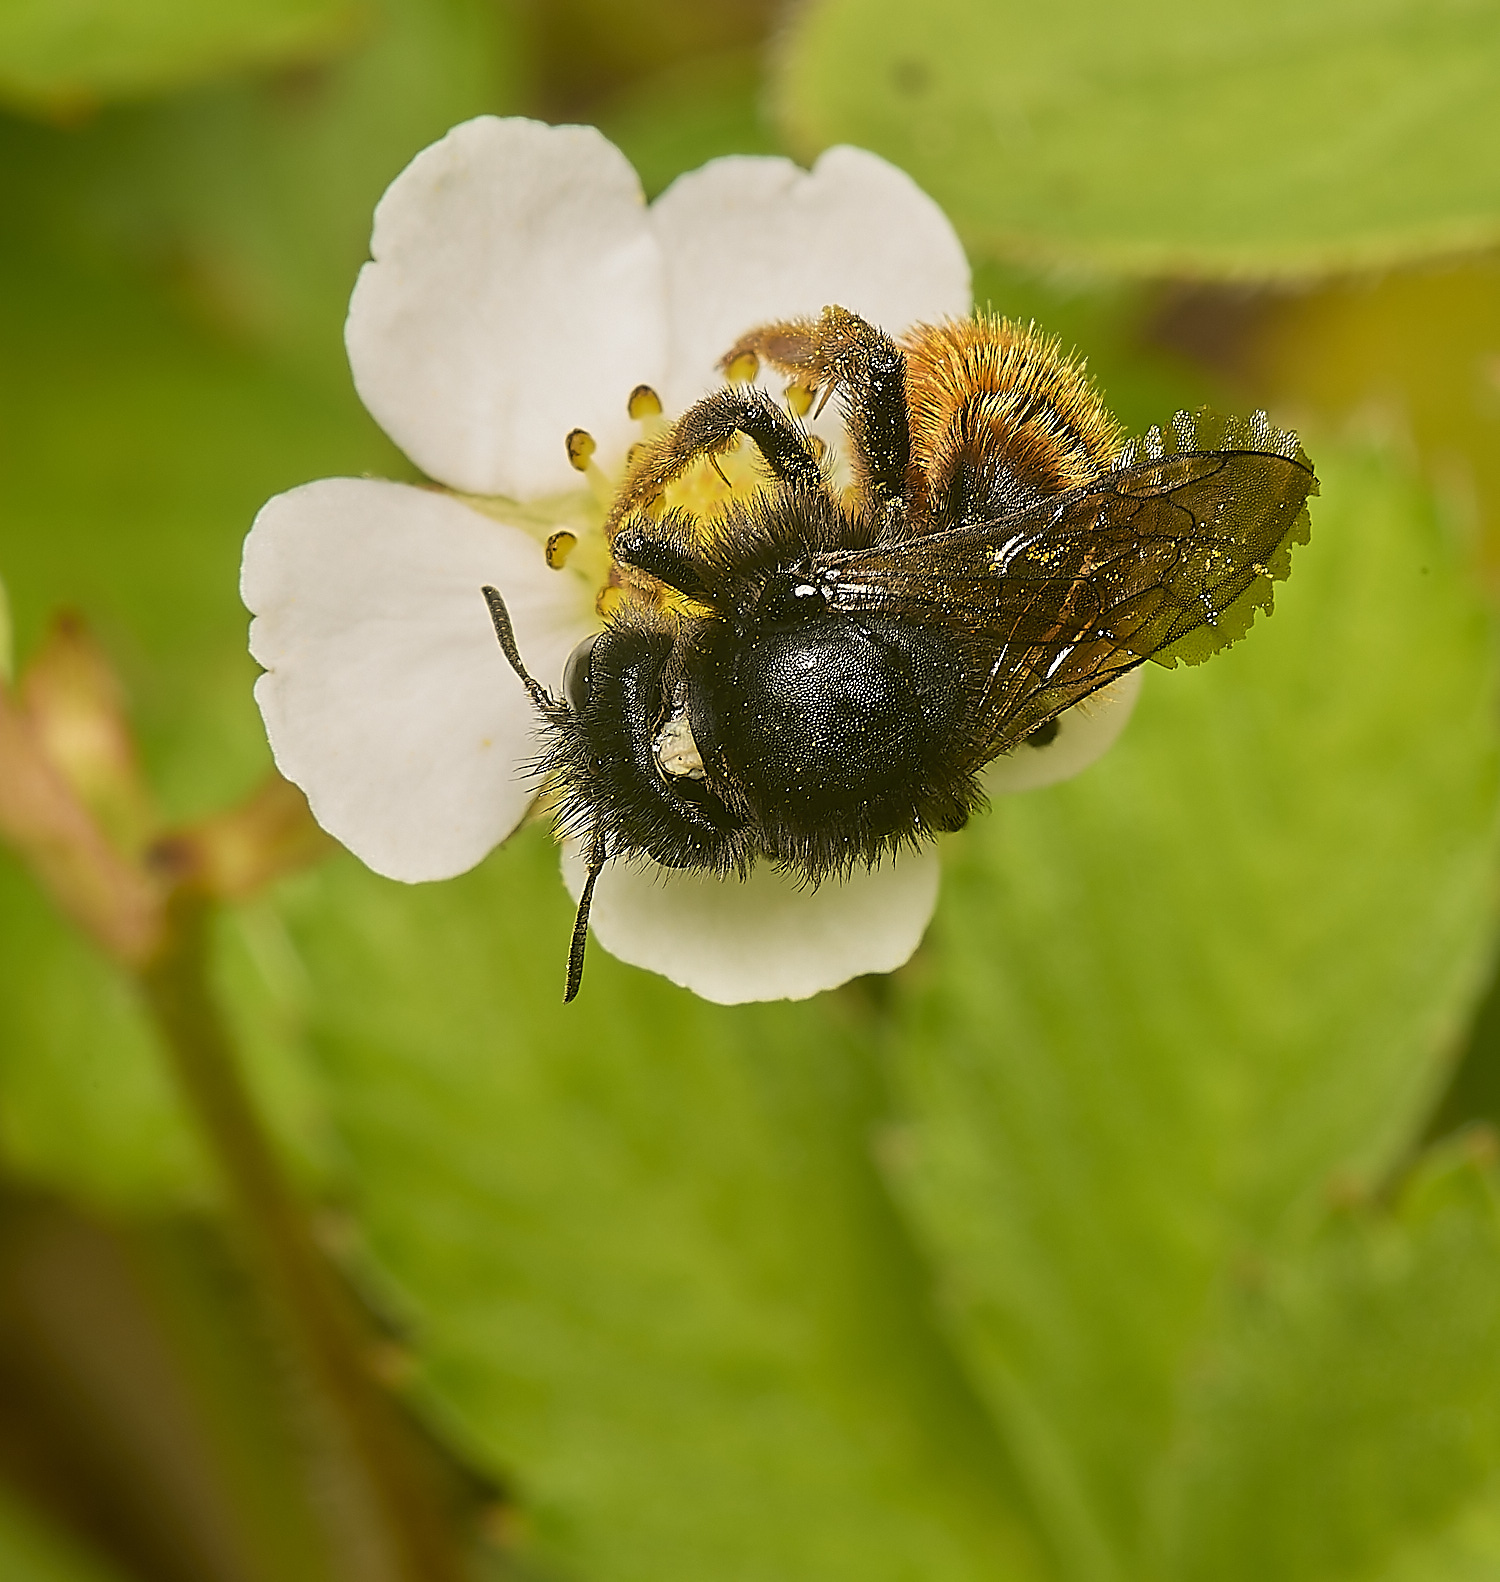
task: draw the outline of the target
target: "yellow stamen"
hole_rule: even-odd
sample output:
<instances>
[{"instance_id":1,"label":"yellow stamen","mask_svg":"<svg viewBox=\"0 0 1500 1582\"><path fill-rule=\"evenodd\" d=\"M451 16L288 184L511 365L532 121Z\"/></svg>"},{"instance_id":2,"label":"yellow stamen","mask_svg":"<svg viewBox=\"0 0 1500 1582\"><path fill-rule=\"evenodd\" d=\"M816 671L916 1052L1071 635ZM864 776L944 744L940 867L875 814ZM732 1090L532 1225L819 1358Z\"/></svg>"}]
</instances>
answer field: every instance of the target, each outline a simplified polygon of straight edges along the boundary
<instances>
[{"instance_id":1,"label":"yellow stamen","mask_svg":"<svg viewBox=\"0 0 1500 1582\"><path fill-rule=\"evenodd\" d=\"M571 553L578 541L576 534L566 530L562 530L550 535L545 547L545 559L550 569L559 570L564 568Z\"/></svg>"},{"instance_id":2,"label":"yellow stamen","mask_svg":"<svg viewBox=\"0 0 1500 1582\"><path fill-rule=\"evenodd\" d=\"M663 409L660 398L652 388L645 384L639 384L630 394L627 407L629 417L633 420L640 421L646 418L660 415Z\"/></svg>"},{"instance_id":3,"label":"yellow stamen","mask_svg":"<svg viewBox=\"0 0 1500 1582\"><path fill-rule=\"evenodd\" d=\"M565 442L570 465L577 471L585 474L591 491L600 507L607 510L615 491L614 482L607 477L594 459L597 443L591 434L581 428L569 431Z\"/></svg>"}]
</instances>

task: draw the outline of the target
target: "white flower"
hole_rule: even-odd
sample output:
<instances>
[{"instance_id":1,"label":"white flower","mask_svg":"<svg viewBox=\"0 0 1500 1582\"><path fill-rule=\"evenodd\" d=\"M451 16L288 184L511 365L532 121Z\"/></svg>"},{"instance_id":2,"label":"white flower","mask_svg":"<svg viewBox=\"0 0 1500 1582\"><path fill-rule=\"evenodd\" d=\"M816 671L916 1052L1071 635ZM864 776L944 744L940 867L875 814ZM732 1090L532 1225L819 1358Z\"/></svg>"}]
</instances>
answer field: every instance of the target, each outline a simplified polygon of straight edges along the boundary
<instances>
[{"instance_id":1,"label":"white flower","mask_svg":"<svg viewBox=\"0 0 1500 1582\"><path fill-rule=\"evenodd\" d=\"M595 606L605 562L601 497L641 429L626 413L630 392L644 383L661 394L668 418L720 382L714 364L742 333L761 323L841 304L896 335L915 323L970 311L969 272L961 246L940 210L900 171L859 149L830 149L808 173L778 158L724 158L680 179L648 209L629 163L596 130L485 117L466 123L417 156L376 208L371 254L352 297L345 335L357 391L382 427L442 490L367 479L324 479L276 497L260 511L246 544L242 582L255 658L266 668L255 689L279 769L305 790L317 820L377 872L402 881L440 880L470 868L518 825L538 790L525 771L537 752L535 712L497 645L480 586L502 590L529 670L555 690L571 648L600 623ZM935 905L939 869L930 849L811 891L764 864L745 882L613 862L597 883L592 928L606 950L721 1002L804 997L863 973L894 969L915 950ZM1129 711L1092 702L1072 712L1052 748L1002 761L992 788L1018 789L1072 772L1108 745ZM564 439L581 428L598 442L591 492L569 460ZM550 567L543 546L562 530L579 540L564 568ZM582 867L565 853L564 874L576 896Z\"/></svg>"}]
</instances>

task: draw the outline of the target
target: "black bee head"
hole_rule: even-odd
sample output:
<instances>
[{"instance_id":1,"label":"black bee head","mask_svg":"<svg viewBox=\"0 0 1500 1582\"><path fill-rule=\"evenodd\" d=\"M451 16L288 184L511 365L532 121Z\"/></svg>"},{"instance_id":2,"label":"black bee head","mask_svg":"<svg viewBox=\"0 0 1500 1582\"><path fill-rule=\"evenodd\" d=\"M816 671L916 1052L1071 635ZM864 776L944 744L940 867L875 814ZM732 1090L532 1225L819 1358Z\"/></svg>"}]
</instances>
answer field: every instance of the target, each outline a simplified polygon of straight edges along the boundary
<instances>
[{"instance_id":1,"label":"black bee head","mask_svg":"<svg viewBox=\"0 0 1500 1582\"><path fill-rule=\"evenodd\" d=\"M683 712L673 707L667 676L674 641L673 634L625 619L617 621L577 646L563 675L566 711L549 715L554 740L540 767L562 789L560 824L571 834L586 841L602 837L611 856L642 853L667 866L728 871L739 864L736 834L745 822L709 787Z\"/></svg>"}]
</instances>

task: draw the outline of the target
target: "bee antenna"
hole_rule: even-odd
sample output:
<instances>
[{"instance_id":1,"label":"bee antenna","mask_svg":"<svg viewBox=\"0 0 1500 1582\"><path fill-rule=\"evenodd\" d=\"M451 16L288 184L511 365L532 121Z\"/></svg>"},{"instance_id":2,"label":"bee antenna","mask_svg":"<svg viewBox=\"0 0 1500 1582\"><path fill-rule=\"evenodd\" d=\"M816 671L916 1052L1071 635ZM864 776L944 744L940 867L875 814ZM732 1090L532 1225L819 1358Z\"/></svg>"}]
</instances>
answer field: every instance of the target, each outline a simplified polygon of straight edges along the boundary
<instances>
[{"instance_id":1,"label":"bee antenna","mask_svg":"<svg viewBox=\"0 0 1500 1582\"><path fill-rule=\"evenodd\" d=\"M596 834L591 851L588 873L578 904L570 945L564 1003L570 1003L578 994L582 980L592 898L596 882L606 861L604 841L601 835Z\"/></svg>"},{"instance_id":2,"label":"bee antenna","mask_svg":"<svg viewBox=\"0 0 1500 1582\"><path fill-rule=\"evenodd\" d=\"M504 655L539 710L548 714L557 714L564 706L530 675L521 659L507 608L500 594L493 586L485 585L481 590L487 604L497 639Z\"/></svg>"}]
</instances>

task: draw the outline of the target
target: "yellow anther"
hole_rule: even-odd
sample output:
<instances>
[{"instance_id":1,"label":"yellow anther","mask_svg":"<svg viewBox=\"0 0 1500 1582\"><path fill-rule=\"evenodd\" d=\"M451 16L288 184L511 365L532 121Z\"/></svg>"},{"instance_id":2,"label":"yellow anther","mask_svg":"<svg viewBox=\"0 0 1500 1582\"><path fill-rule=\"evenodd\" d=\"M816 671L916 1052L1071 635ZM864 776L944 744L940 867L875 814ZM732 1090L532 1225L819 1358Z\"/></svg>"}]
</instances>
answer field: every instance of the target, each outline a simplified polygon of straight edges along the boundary
<instances>
[{"instance_id":1,"label":"yellow anther","mask_svg":"<svg viewBox=\"0 0 1500 1582\"><path fill-rule=\"evenodd\" d=\"M634 466L639 458L646 448L645 444L641 442L635 442L628 449L626 455L626 464L627 468Z\"/></svg>"},{"instance_id":2,"label":"yellow anther","mask_svg":"<svg viewBox=\"0 0 1500 1582\"><path fill-rule=\"evenodd\" d=\"M660 397L651 387L645 384L639 384L630 394L627 407L629 418L637 421L661 414L663 409Z\"/></svg>"},{"instance_id":3,"label":"yellow anther","mask_svg":"<svg viewBox=\"0 0 1500 1582\"><path fill-rule=\"evenodd\" d=\"M617 586L607 585L600 590L596 600L596 613L602 618L608 618L626 601L626 595L623 589Z\"/></svg>"},{"instance_id":4,"label":"yellow anther","mask_svg":"<svg viewBox=\"0 0 1500 1582\"><path fill-rule=\"evenodd\" d=\"M815 460L821 461L826 453L826 444L818 435L808 435L808 443Z\"/></svg>"},{"instance_id":5,"label":"yellow anther","mask_svg":"<svg viewBox=\"0 0 1500 1582\"><path fill-rule=\"evenodd\" d=\"M561 530L549 536L545 548L545 561L551 569L560 570L564 567L572 551L578 542L576 534L566 530Z\"/></svg>"},{"instance_id":6,"label":"yellow anther","mask_svg":"<svg viewBox=\"0 0 1500 1582\"><path fill-rule=\"evenodd\" d=\"M759 372L759 357L752 351L746 351L733 358L725 367L725 379L731 383L743 383L753 381Z\"/></svg>"},{"instance_id":7,"label":"yellow anther","mask_svg":"<svg viewBox=\"0 0 1500 1582\"><path fill-rule=\"evenodd\" d=\"M652 520L659 519L666 507L666 496L664 492L658 494L645 502L641 509L646 516Z\"/></svg>"},{"instance_id":8,"label":"yellow anther","mask_svg":"<svg viewBox=\"0 0 1500 1582\"><path fill-rule=\"evenodd\" d=\"M597 447L596 442L592 436L580 427L569 432L566 438L566 446L569 461L573 468L580 472L586 472Z\"/></svg>"},{"instance_id":9,"label":"yellow anther","mask_svg":"<svg viewBox=\"0 0 1500 1582\"><path fill-rule=\"evenodd\" d=\"M792 383L787 386L785 392L785 401L790 413L799 418L804 417L810 409L814 398L817 392L815 388L799 383Z\"/></svg>"}]
</instances>

